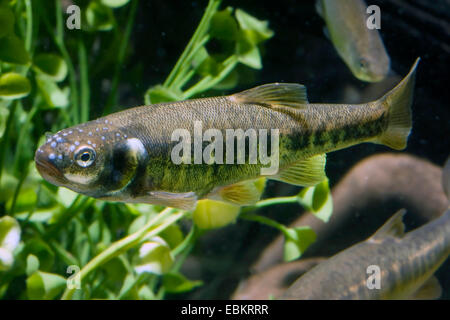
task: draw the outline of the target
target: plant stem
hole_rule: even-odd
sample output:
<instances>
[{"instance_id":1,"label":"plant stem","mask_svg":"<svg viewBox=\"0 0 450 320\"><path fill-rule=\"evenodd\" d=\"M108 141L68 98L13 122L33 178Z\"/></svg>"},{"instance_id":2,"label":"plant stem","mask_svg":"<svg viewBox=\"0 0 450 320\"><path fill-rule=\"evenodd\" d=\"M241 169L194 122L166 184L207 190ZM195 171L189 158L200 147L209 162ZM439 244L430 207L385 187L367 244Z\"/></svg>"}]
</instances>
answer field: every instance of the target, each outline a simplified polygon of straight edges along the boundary
<instances>
[{"instance_id":1,"label":"plant stem","mask_svg":"<svg viewBox=\"0 0 450 320\"><path fill-rule=\"evenodd\" d=\"M189 70L189 67L185 65L187 64L191 64L192 60L194 56L204 45L210 38L210 36L209 35L205 35L195 46L185 59L185 61L180 68L180 72L176 75L174 81L173 79L172 87L176 88L181 89L183 86L192 76L195 73L194 70Z\"/></svg>"},{"instance_id":2,"label":"plant stem","mask_svg":"<svg viewBox=\"0 0 450 320\"><path fill-rule=\"evenodd\" d=\"M177 209L170 208L166 208L155 217L148 222L140 229L134 233L114 243L101 253L88 262L80 271L80 282L91 272L111 259L124 252L130 248L138 244L144 237L149 238L155 236L180 219L187 213L183 212L174 213ZM71 289L67 288L64 293L61 299L65 300L71 298L76 288Z\"/></svg>"},{"instance_id":3,"label":"plant stem","mask_svg":"<svg viewBox=\"0 0 450 320\"><path fill-rule=\"evenodd\" d=\"M217 9L221 2L221 0L210 0L203 16L194 34L172 70L162 86L168 87L172 87L177 76L182 69L185 68L192 50L195 48L200 39L204 40L203 39L208 29L210 21Z\"/></svg>"},{"instance_id":4,"label":"plant stem","mask_svg":"<svg viewBox=\"0 0 450 320\"><path fill-rule=\"evenodd\" d=\"M49 228L45 236L46 239L49 239L53 237L58 233L61 228L66 226L69 221L73 218L84 208L88 206L95 201L91 198L86 197L79 194L73 201L62 217L53 225Z\"/></svg>"},{"instance_id":5,"label":"plant stem","mask_svg":"<svg viewBox=\"0 0 450 320\"><path fill-rule=\"evenodd\" d=\"M25 6L26 10L27 22L25 40L25 47L28 52L32 51L31 50L32 39L33 25L33 18L31 0L25 0Z\"/></svg>"},{"instance_id":6,"label":"plant stem","mask_svg":"<svg viewBox=\"0 0 450 320\"><path fill-rule=\"evenodd\" d=\"M241 213L239 217L242 219L252 221L258 222L272 227L278 229L284 233L285 233L286 229L287 228L283 225L277 222L276 221L266 217L251 213Z\"/></svg>"},{"instance_id":7,"label":"plant stem","mask_svg":"<svg viewBox=\"0 0 450 320\"><path fill-rule=\"evenodd\" d=\"M217 76L213 77L208 75L201 80L190 88L184 92L183 99L187 99L201 92L205 91L209 89L224 79L234 68L238 64L238 59L236 55L232 55L227 59L223 62L224 68Z\"/></svg>"},{"instance_id":8,"label":"plant stem","mask_svg":"<svg viewBox=\"0 0 450 320\"><path fill-rule=\"evenodd\" d=\"M299 203L299 198L296 196L290 196L288 197L282 197L272 198L261 200L255 203L254 205L242 208L241 213L245 213L257 209L273 205L282 204Z\"/></svg>"}]
</instances>

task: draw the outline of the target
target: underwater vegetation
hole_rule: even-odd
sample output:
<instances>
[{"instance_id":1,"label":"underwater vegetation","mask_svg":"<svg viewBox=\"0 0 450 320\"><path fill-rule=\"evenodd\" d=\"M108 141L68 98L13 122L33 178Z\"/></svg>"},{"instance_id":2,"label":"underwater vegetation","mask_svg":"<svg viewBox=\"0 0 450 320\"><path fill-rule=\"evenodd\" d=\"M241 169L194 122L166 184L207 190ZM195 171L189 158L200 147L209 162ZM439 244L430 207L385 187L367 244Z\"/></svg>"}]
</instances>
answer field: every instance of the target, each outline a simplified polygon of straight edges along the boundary
<instances>
[{"instance_id":1,"label":"underwater vegetation","mask_svg":"<svg viewBox=\"0 0 450 320\"><path fill-rule=\"evenodd\" d=\"M339 28L339 13L330 2L321 1L298 4L295 10L313 18L304 19L310 26L289 17L294 9L273 11L248 3L218 0L183 2L177 7L164 1L108 0L60 1L0 0L0 299L123 299L230 298L239 281L248 277L250 269L262 273L268 266L301 263L304 256L314 262L302 266L305 271L336 252L339 242L325 238L317 224L335 229L335 214L344 210L339 199L337 210L330 189L352 165L370 154L388 150L382 146L364 144L364 149L329 155L325 169L325 153L365 142L373 142L404 150L416 116L416 102L411 111L417 62L407 73L415 58L422 56L418 78L428 58L421 50L409 52L399 64L398 49L383 42L384 28L366 34L364 28L348 37L348 30ZM197 118L205 124L204 128L280 129L280 172L273 180L261 174L259 165L241 171L239 165L187 164L169 164L170 132L185 125L189 130ZM411 151L442 165L444 146L434 147L425 146ZM265 268L263 248L275 234L280 234L275 255L268 253ZM346 197L362 200L371 191L353 186L346 189ZM375 47L366 52L364 41L351 48L350 55L342 52L339 43L353 44L364 38ZM289 225L302 209L309 223ZM436 205L419 223L439 217ZM358 234L357 228L351 228L342 243ZM402 206L420 215L417 203ZM351 202L345 207L349 214L359 214ZM311 97L306 97L306 88L296 82L311 84ZM380 215L373 233L389 217ZM442 150L439 155L428 156L427 148ZM288 28L294 24L301 30L297 36ZM276 293L270 289L260 298L265 299ZM377 83L364 88L360 80ZM323 25L328 29L328 38L321 33ZM390 215L399 208L381 210ZM419 146L417 135L413 139L413 148ZM389 181L399 178L394 169ZM278 266L277 276L288 271ZM314 249L318 247L331 249L325 253ZM254 286L266 281L261 276ZM443 96L431 103L431 110ZM445 112L438 114L448 123ZM444 298L449 286L443 285ZM393 70L400 71L394 81ZM287 284L275 296L280 297ZM396 192L406 188L407 181ZM319 255L309 258L308 252Z\"/></svg>"}]
</instances>

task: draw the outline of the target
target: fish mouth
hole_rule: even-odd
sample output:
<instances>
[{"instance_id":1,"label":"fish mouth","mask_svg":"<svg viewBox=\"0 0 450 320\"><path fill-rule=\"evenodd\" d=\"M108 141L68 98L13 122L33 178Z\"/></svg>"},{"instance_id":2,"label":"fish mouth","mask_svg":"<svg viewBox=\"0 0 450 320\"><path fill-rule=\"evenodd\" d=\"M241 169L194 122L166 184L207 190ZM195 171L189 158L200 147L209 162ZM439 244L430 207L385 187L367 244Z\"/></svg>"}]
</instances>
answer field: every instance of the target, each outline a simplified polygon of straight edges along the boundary
<instances>
[{"instance_id":1,"label":"fish mouth","mask_svg":"<svg viewBox=\"0 0 450 320\"><path fill-rule=\"evenodd\" d=\"M44 154L38 151L35 156L35 159L36 167L38 171L44 179L56 185L62 185L65 179L62 173L51 161L44 158Z\"/></svg>"}]
</instances>

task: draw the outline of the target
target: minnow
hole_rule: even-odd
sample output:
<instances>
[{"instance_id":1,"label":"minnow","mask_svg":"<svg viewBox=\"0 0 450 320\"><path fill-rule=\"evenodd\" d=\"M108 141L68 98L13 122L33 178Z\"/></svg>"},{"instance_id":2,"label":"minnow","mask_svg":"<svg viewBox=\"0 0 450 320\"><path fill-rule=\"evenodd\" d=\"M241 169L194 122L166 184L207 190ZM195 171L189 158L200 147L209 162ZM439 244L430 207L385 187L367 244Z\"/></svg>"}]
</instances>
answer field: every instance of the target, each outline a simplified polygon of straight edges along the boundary
<instances>
[{"instance_id":1,"label":"minnow","mask_svg":"<svg viewBox=\"0 0 450 320\"><path fill-rule=\"evenodd\" d=\"M35 160L38 171L49 182L92 197L114 201L150 203L185 209L193 209L198 199L208 198L243 205L251 204L258 200L261 193L255 186L254 180L261 177L261 169L265 167L264 163L223 164L215 163L174 163L170 156L177 143L172 140L172 134L181 128L194 133L194 123L201 121L203 130L216 129L226 136L226 129L265 130L270 134L275 128L279 137L278 155L279 163L277 173L266 177L295 185L308 186L315 185L325 179L326 153L365 142L382 144L398 150L405 148L411 128L411 108L417 59L409 74L393 89L378 100L358 105L334 104L312 104L308 102L305 85L276 83L264 85L228 96L197 99L138 107L119 112L63 130L48 136L47 142L36 151ZM244 149L247 160L250 147ZM239 155L231 154L235 160Z\"/></svg>"},{"instance_id":2,"label":"minnow","mask_svg":"<svg viewBox=\"0 0 450 320\"><path fill-rule=\"evenodd\" d=\"M365 241L356 244L319 264L296 280L279 299L360 299L436 299L440 297L442 291L438 281L433 275L438 268L445 262L450 253L450 201L447 209L440 217L420 227L405 234L405 227L402 220L405 210L401 210L393 216L373 235ZM442 183L446 197L450 200L450 156L443 169ZM379 271L378 288L370 285L370 278L374 265Z\"/></svg>"},{"instance_id":3,"label":"minnow","mask_svg":"<svg viewBox=\"0 0 450 320\"><path fill-rule=\"evenodd\" d=\"M374 82L382 81L388 73L390 69L390 59L377 29L368 29L366 22L368 16L366 13L367 6L363 0L317 0L316 5L317 12L324 20L326 24L326 34L330 39L339 55L349 68L355 77L363 81Z\"/></svg>"},{"instance_id":4,"label":"minnow","mask_svg":"<svg viewBox=\"0 0 450 320\"><path fill-rule=\"evenodd\" d=\"M349 300L396 299L434 299L440 296L441 290L436 278L432 276L448 257L450 252L450 210L446 211L442 216L413 231L403 234L404 226L402 222L403 210L396 214L371 237L367 240L359 243L341 252L316 266L294 282L279 299ZM378 287L370 285L376 283L372 276L380 276ZM379 274L375 275L376 267Z\"/></svg>"}]
</instances>

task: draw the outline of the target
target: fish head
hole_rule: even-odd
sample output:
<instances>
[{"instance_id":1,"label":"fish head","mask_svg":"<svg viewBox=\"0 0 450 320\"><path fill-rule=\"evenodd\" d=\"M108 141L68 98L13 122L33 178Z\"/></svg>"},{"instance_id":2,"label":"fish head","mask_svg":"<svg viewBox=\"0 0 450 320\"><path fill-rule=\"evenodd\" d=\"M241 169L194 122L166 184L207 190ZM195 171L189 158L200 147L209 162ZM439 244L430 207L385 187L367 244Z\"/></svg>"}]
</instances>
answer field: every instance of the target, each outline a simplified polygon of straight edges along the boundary
<instances>
[{"instance_id":1,"label":"fish head","mask_svg":"<svg viewBox=\"0 0 450 320\"><path fill-rule=\"evenodd\" d=\"M390 69L390 60L383 46L383 50L377 50L373 48L370 48L366 55L363 50L354 50L353 53L360 53L352 56L352 60L349 65L352 72L357 78L363 81L370 82L378 82L384 79L388 73Z\"/></svg>"},{"instance_id":2,"label":"fish head","mask_svg":"<svg viewBox=\"0 0 450 320\"><path fill-rule=\"evenodd\" d=\"M107 120L96 120L73 127L61 130L55 134L47 134L45 143L36 150L35 157L35 162L38 171L44 179L55 185L65 187L79 193L98 198L107 196L113 192L122 189L133 178L138 166L146 152L140 140L130 136Z\"/></svg>"}]
</instances>

